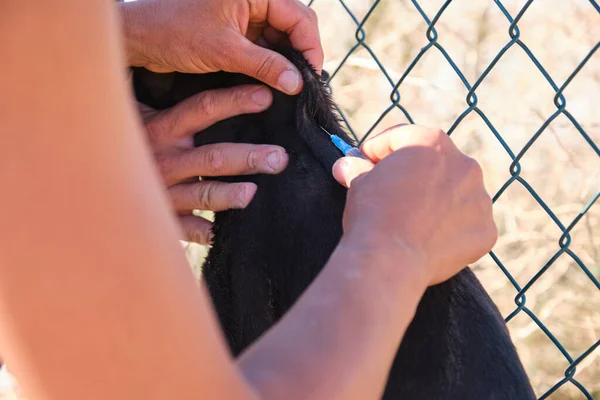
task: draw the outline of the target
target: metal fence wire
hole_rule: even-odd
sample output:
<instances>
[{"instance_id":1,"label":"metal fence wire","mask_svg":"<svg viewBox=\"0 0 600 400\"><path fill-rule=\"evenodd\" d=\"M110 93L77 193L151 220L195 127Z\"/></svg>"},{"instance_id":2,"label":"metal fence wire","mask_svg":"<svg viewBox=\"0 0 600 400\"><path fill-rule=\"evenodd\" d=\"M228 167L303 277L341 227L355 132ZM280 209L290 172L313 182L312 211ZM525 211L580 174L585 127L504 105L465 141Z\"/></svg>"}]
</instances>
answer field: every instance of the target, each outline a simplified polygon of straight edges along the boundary
<instances>
[{"instance_id":1,"label":"metal fence wire","mask_svg":"<svg viewBox=\"0 0 600 400\"><path fill-rule=\"evenodd\" d=\"M334 82L351 55L362 48L367 51L381 73L389 83L389 105L362 136L356 133L343 109L337 108L348 130L358 140L363 142L392 110L399 109L410 123L415 123L410 112L403 104L401 92L407 77L428 52L439 52L455 73L468 92L464 101L464 109L447 131L450 136L468 115L475 114L481 119L510 158L509 178L493 196L495 204L511 185L522 185L562 232L557 239L556 251L539 269L537 273L523 284L519 284L494 250L489 255L512 284L516 293L514 298L515 308L504 318L508 323L519 314L526 314L552 342L568 362L568 366L564 371L564 377L555 382L543 393L538 393L540 399L547 399L564 385L574 385L586 399L594 400L591 393L575 377L578 366L600 346L600 340L596 334L595 342L584 351L577 354L570 353L552 332L528 306L527 301L528 292L553 265L559 257L570 257L600 292L600 285L596 266L590 270L572 248L572 230L586 215L600 196L600 189L595 193L575 218L569 221L562 221L553 211L524 177L521 160L538 138L546 132L549 125L561 115L566 117L593 151L591 157L600 157L599 143L595 142L569 111L565 91L574 78L598 50L600 42L593 45L564 82L556 82L521 37L519 23L532 5L533 0L526 1L514 16L509 12L501 0L489 2L503 14L507 22L506 43L474 81L469 81L441 43L436 25L453 0L445 1L434 15L428 15L418 1L404 1L418 12L428 27L422 32L427 41L397 80L392 79L385 66L386 60L378 57L369 45L369 38L364 27L382 1L375 0L360 20L344 0L337 0L355 24L355 42L335 68L329 70L329 83ZM478 104L477 90L509 49L520 48L554 92L553 102L556 109L537 129L523 147L518 151L511 147ZM600 14L600 6L593 0L584 0L590 3L589 12ZM328 24L327 16L317 12L321 25ZM308 5L312 7L321 0L311 0ZM441 98L438 107L444 107Z\"/></svg>"}]
</instances>

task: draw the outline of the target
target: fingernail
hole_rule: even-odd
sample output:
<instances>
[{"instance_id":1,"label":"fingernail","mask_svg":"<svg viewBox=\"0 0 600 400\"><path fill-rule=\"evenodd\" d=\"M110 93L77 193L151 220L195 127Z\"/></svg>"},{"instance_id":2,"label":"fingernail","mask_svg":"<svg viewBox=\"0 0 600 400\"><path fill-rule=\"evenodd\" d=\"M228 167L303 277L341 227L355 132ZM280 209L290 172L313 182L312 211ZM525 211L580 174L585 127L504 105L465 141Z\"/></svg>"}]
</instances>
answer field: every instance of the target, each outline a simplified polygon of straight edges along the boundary
<instances>
[{"instance_id":1,"label":"fingernail","mask_svg":"<svg viewBox=\"0 0 600 400\"><path fill-rule=\"evenodd\" d=\"M268 104L269 102L269 92L267 88L261 88L254 91L251 96L253 101L258 105L263 106Z\"/></svg>"},{"instance_id":2,"label":"fingernail","mask_svg":"<svg viewBox=\"0 0 600 400\"><path fill-rule=\"evenodd\" d=\"M276 151L269 153L266 159L267 165L270 167L272 171L274 171L278 170L281 163L281 157L279 152L277 151Z\"/></svg>"},{"instance_id":3,"label":"fingernail","mask_svg":"<svg viewBox=\"0 0 600 400\"><path fill-rule=\"evenodd\" d=\"M238 195L238 204L240 208L244 208L249 204L257 190L257 186L254 184L244 184L242 188L239 190Z\"/></svg>"},{"instance_id":4,"label":"fingernail","mask_svg":"<svg viewBox=\"0 0 600 400\"><path fill-rule=\"evenodd\" d=\"M291 70L287 70L280 75L278 82L279 87L286 93L293 93L297 88L299 84L300 77L296 71L289 69Z\"/></svg>"},{"instance_id":5,"label":"fingernail","mask_svg":"<svg viewBox=\"0 0 600 400\"><path fill-rule=\"evenodd\" d=\"M347 186L347 183L349 172L350 167L347 160L345 158L341 158L336 161L333 167L333 171L332 172L335 179L342 185Z\"/></svg>"},{"instance_id":6,"label":"fingernail","mask_svg":"<svg viewBox=\"0 0 600 400\"><path fill-rule=\"evenodd\" d=\"M238 206L241 208L245 207L247 203L246 185L244 185L238 192L237 200L238 202Z\"/></svg>"}]
</instances>

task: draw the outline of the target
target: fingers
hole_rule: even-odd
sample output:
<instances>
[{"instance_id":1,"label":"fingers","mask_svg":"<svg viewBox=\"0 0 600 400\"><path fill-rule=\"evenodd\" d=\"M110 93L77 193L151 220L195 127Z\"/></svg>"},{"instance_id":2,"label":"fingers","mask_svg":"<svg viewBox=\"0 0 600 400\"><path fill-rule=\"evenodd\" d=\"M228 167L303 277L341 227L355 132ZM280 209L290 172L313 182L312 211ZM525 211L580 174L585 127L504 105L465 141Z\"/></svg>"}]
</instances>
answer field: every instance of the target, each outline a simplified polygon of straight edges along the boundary
<instances>
[{"instance_id":1,"label":"fingers","mask_svg":"<svg viewBox=\"0 0 600 400\"><path fill-rule=\"evenodd\" d=\"M317 16L314 11L297 0L273 0L268 2L268 7L250 7L249 22L251 26L259 25L265 21L270 25L264 32L266 41L272 43L282 42L281 36L277 31L285 33L292 46L303 54L319 73L322 68L324 57L319 35ZM222 56L226 59L223 63L222 69L231 72L242 73L253 77L283 92L291 95L299 93L302 87L302 78L299 72L291 62L281 55L258 45L245 38L241 41L236 37L231 39L232 44L237 42L235 51L225 52ZM250 32L250 37L255 36L256 32Z\"/></svg>"},{"instance_id":2,"label":"fingers","mask_svg":"<svg viewBox=\"0 0 600 400\"><path fill-rule=\"evenodd\" d=\"M434 129L416 125L400 124L387 129L375 136L365 141L361 147L362 152L376 163L380 161L395 151L404 148L411 146L424 146L433 148L438 151L448 150L448 146L452 146L452 143L446 133L439 129Z\"/></svg>"},{"instance_id":3,"label":"fingers","mask_svg":"<svg viewBox=\"0 0 600 400\"><path fill-rule=\"evenodd\" d=\"M288 162L288 156L281 147L269 145L259 145L232 143L220 143L202 146L175 154L169 153L157 156L157 163L164 181L168 187L190 177L205 176L235 176L261 173L276 174L284 170Z\"/></svg>"},{"instance_id":4,"label":"fingers","mask_svg":"<svg viewBox=\"0 0 600 400\"><path fill-rule=\"evenodd\" d=\"M264 47L258 45L245 38L239 39L239 38L234 39L240 43L234 51L227 52L223 54L223 58L227 59L223 63L222 69L229 72L242 73L257 79L282 92L291 95L299 93L302 87L302 79L300 74L296 67L287 59L282 55Z\"/></svg>"},{"instance_id":5,"label":"fingers","mask_svg":"<svg viewBox=\"0 0 600 400\"><path fill-rule=\"evenodd\" d=\"M277 46L284 46L291 47L287 35L275 29L270 26L268 26L263 29L262 28L260 33L256 40L251 39L250 33L247 33L246 37L261 47L273 50Z\"/></svg>"},{"instance_id":6,"label":"fingers","mask_svg":"<svg viewBox=\"0 0 600 400\"><path fill-rule=\"evenodd\" d=\"M268 19L269 25L278 30L287 34L292 46L302 53L305 57L315 68L320 73L323 65L324 55L320 39L317 14L310 8L297 0L273 0L269 2L268 15Z\"/></svg>"},{"instance_id":7,"label":"fingers","mask_svg":"<svg viewBox=\"0 0 600 400\"><path fill-rule=\"evenodd\" d=\"M212 228L212 223L204 218L191 215L179 216L180 223L184 233L186 241L197 243L202 245L206 245L210 244L212 236L211 230Z\"/></svg>"},{"instance_id":8,"label":"fingers","mask_svg":"<svg viewBox=\"0 0 600 400\"><path fill-rule=\"evenodd\" d=\"M241 209L246 207L250 202L258 189L255 183L228 183L213 181L203 181L190 184L180 184L170 187L168 191L173 206L176 212L181 213L189 212L195 210L208 210L216 212L231 209Z\"/></svg>"},{"instance_id":9,"label":"fingers","mask_svg":"<svg viewBox=\"0 0 600 400\"><path fill-rule=\"evenodd\" d=\"M236 209L245 208L253 198L257 190L257 186L252 183L227 183L212 181L190 184L182 184L171 187L169 193L173 206L178 214L181 226L185 235L184 240L204 245L211 244L212 234L212 223L204 218L195 216L190 213L195 210L223 211L229 209Z\"/></svg>"},{"instance_id":10,"label":"fingers","mask_svg":"<svg viewBox=\"0 0 600 400\"><path fill-rule=\"evenodd\" d=\"M290 46L289 39L286 34L276 29L271 26L268 26L264 28L263 34L264 38L269 44L274 45L286 45Z\"/></svg>"},{"instance_id":11,"label":"fingers","mask_svg":"<svg viewBox=\"0 0 600 400\"><path fill-rule=\"evenodd\" d=\"M158 113L148 120L146 126L151 142L155 147L170 144L182 138L193 135L222 120L238 115L263 111L271 105L272 99L272 93L267 87L260 85L242 85L232 88L221 89L205 91L182 101L172 108Z\"/></svg>"},{"instance_id":12,"label":"fingers","mask_svg":"<svg viewBox=\"0 0 600 400\"><path fill-rule=\"evenodd\" d=\"M348 188L350 187L352 181L361 175L373 169L374 165L369 161L354 157L343 157L336 161L333 167L333 176L339 183Z\"/></svg>"}]
</instances>

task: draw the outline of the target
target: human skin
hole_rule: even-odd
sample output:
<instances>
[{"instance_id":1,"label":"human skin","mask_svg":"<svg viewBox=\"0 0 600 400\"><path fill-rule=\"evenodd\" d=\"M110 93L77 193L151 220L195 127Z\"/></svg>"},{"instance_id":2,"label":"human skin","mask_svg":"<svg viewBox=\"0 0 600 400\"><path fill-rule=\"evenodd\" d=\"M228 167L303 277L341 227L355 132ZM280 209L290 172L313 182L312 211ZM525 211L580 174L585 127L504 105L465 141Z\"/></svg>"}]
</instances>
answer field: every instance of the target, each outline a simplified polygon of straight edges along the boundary
<instances>
[{"instance_id":1,"label":"human skin","mask_svg":"<svg viewBox=\"0 0 600 400\"><path fill-rule=\"evenodd\" d=\"M145 67L156 72L169 72L202 73L219 71L236 72L250 76L288 94L298 94L302 87L301 74L291 62L281 55L256 43L273 44L288 40L320 72L324 56L319 36L317 16L313 10L296 0L258 0L248 1L230 0L210 1L180 0L145 0L134 2L117 4L123 21L125 42L128 65Z\"/></svg>"},{"instance_id":2,"label":"human skin","mask_svg":"<svg viewBox=\"0 0 600 400\"><path fill-rule=\"evenodd\" d=\"M3 183L3 205L0 216L0 353L31 400L130 399L282 399L375 399L380 397L393 356L426 286L448 278L489 251L497 238L489 197L485 191L478 163L459 152L447 136L439 130L410 126L392 128L364 144L363 152L375 162L375 168L356 159L345 159L334 166L334 176L349 187L342 240L324 269L285 317L236 360L229 355L204 286L195 281L177 239L182 234L163 186L123 74L125 59L116 10L104 0L33 0L28 2L5 0L0 7L0 116L0 178ZM406 206L399 210L395 205L401 200Z\"/></svg>"},{"instance_id":3,"label":"human skin","mask_svg":"<svg viewBox=\"0 0 600 400\"><path fill-rule=\"evenodd\" d=\"M204 218L193 214L193 210L219 211L236 208L244 208L250 203L257 189L255 183L229 183L213 181L199 181L197 176L239 176L259 173L274 174L281 172L287 166L288 156L283 148L278 146L235 143L222 143L194 148L192 136L222 119L245 113L264 111L272 102L271 92L261 85L245 85L233 88L206 91L194 96L166 110L155 110L143 104L138 104L147 138L172 207L175 212L183 232L181 239L205 245L210 242L212 223ZM255 100L257 93L261 96L259 102Z\"/></svg>"},{"instance_id":4,"label":"human skin","mask_svg":"<svg viewBox=\"0 0 600 400\"><path fill-rule=\"evenodd\" d=\"M302 88L301 76L294 65L279 54L270 50L269 46L286 40L302 52L318 71L322 68L323 52L320 42L316 15L310 8L295 0L262 0L250 2L234 0L218 1L176 0L143 0L117 4L119 15L122 21L127 65L144 67L159 72L178 71L188 73L203 73L221 70L246 74L287 93L297 94ZM193 149L192 135L218 121L238 114L263 111L270 106L272 99L271 92L259 84L238 88L204 92L171 109L159 111L140 105L146 130L168 194L183 231L182 239L203 244L209 243L211 222L191 213L195 209L214 211L245 207L252 199L257 189L253 183L228 184L220 182L198 182L197 176L246 175L256 173L280 173L287 164L287 155L281 147L225 143Z\"/></svg>"}]
</instances>

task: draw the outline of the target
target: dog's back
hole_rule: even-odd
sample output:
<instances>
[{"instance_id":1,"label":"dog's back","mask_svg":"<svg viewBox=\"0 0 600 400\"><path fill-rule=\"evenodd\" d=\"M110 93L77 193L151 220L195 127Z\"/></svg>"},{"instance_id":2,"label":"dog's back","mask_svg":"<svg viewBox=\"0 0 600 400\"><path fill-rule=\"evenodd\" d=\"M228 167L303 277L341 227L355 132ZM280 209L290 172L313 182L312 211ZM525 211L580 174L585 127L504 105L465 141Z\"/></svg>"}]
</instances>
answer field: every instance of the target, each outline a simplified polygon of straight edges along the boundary
<instances>
[{"instance_id":1,"label":"dog's back","mask_svg":"<svg viewBox=\"0 0 600 400\"><path fill-rule=\"evenodd\" d=\"M331 166L340 155L320 126L350 141L339 124L324 85L299 53L284 48L281 52L303 71L305 85L300 96L287 96L274 90L273 106L263 113L235 117L219 123L196 136L195 145L222 142L274 144L284 147L289 155L289 165L282 174L216 178L231 182L255 182L258 187L255 197L246 209L220 212L215 215L213 246L202 270L231 350L235 356L275 323L290 307L325 265L341 236L346 190L331 177ZM473 273L467 268L448 281L427 290L402 342L390 373L384 399L410 400L415 399L507 400L535 398L501 315ZM138 100L156 108L165 108L204 90L255 82L250 78L235 74L217 73L204 75L156 74L137 68L134 72L134 85Z\"/></svg>"}]
</instances>

